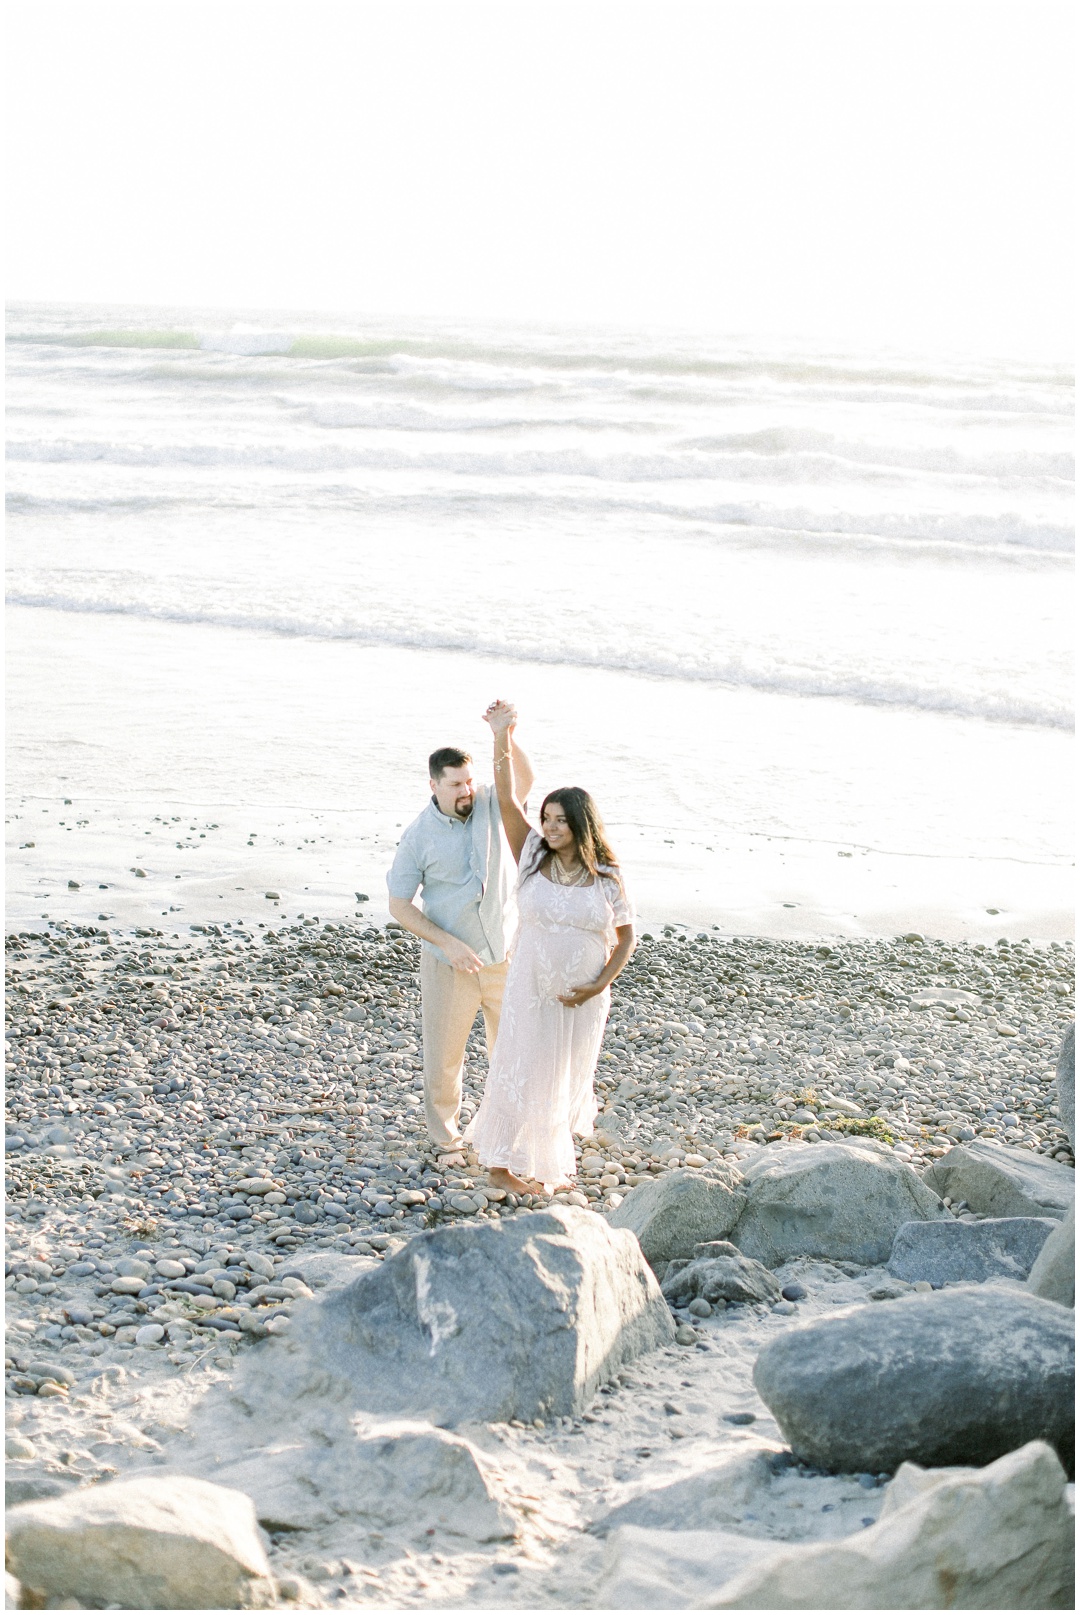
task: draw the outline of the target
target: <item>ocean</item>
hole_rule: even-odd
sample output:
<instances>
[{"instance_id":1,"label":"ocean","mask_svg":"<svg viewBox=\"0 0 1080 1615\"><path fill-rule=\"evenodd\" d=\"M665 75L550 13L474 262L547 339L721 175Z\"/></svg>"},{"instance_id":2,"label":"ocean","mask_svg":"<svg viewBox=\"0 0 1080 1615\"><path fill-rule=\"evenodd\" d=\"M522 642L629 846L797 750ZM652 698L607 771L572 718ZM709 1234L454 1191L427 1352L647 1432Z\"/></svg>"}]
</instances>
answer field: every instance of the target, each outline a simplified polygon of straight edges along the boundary
<instances>
[{"instance_id":1,"label":"ocean","mask_svg":"<svg viewBox=\"0 0 1080 1615\"><path fill-rule=\"evenodd\" d=\"M353 912L358 887L382 913L382 870L399 829L426 801L426 754L437 744L464 743L490 778L483 708L495 694L516 700L540 788L581 783L596 796L648 920L795 936L921 928L956 936L1069 934L1072 383L1067 366L912 355L860 356L685 333L551 329L285 312L16 306L9 314L9 849L13 919L153 909L180 922L277 900L275 911Z\"/></svg>"}]
</instances>

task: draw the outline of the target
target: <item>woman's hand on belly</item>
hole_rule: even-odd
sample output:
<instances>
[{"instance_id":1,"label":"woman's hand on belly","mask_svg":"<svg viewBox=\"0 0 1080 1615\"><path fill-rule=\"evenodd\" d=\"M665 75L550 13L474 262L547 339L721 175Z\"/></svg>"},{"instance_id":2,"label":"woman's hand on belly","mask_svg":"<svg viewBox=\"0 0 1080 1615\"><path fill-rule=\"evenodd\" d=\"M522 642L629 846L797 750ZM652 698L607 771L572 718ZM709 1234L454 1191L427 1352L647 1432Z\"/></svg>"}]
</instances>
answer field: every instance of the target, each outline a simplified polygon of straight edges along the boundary
<instances>
[{"instance_id":1,"label":"woman's hand on belly","mask_svg":"<svg viewBox=\"0 0 1080 1615\"><path fill-rule=\"evenodd\" d=\"M604 991L604 986L591 982L572 989L566 993L558 995L559 1002L568 1007L578 1007Z\"/></svg>"}]
</instances>

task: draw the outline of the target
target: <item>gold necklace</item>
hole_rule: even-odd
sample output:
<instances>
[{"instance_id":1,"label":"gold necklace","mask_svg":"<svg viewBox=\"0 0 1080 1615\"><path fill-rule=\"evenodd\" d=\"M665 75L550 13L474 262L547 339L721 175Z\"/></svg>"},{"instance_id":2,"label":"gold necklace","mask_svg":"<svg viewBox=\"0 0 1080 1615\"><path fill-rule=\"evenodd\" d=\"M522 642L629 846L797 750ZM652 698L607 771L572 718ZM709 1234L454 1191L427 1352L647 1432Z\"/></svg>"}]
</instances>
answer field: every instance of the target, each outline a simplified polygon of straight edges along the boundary
<instances>
[{"instance_id":1,"label":"gold necklace","mask_svg":"<svg viewBox=\"0 0 1080 1615\"><path fill-rule=\"evenodd\" d=\"M583 885L589 876L589 872L585 866L581 865L578 874L569 878L564 878L561 869L561 865L557 855L552 853L550 869L553 881L563 887L575 887Z\"/></svg>"}]
</instances>

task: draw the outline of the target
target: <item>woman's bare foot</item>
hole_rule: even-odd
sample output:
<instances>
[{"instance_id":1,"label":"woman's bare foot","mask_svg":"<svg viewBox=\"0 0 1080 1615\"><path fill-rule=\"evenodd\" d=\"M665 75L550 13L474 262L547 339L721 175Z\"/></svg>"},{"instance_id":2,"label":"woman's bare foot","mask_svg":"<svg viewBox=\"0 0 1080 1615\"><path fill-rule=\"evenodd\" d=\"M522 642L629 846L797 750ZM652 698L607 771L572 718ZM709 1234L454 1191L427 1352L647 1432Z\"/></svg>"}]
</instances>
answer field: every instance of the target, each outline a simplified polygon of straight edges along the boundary
<instances>
[{"instance_id":1,"label":"woman's bare foot","mask_svg":"<svg viewBox=\"0 0 1080 1615\"><path fill-rule=\"evenodd\" d=\"M529 1183L515 1175L507 1169L495 1167L489 1171L489 1176L492 1186L517 1193L532 1193L533 1189Z\"/></svg>"}]
</instances>

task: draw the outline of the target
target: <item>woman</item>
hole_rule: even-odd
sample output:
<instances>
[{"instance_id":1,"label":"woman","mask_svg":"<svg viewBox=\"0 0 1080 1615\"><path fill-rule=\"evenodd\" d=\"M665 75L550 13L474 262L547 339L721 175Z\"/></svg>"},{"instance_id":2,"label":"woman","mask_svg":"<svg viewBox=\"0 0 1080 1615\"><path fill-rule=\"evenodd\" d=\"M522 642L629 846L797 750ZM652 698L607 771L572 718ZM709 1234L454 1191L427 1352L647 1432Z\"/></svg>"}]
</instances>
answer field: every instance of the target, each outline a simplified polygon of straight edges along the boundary
<instances>
[{"instance_id":1,"label":"woman","mask_svg":"<svg viewBox=\"0 0 1080 1615\"><path fill-rule=\"evenodd\" d=\"M610 984L627 963L635 944L631 909L596 807L588 793L573 787L549 793L541 807L541 835L531 828L514 793L510 743L516 715L510 704L499 701L484 714L495 735L495 781L503 826L519 868L517 892L519 928L506 981L500 1024L482 1104L466 1134L495 1185L515 1191L569 1187L577 1168L572 1133L590 1133L597 1109L592 1083L610 1003Z\"/></svg>"}]
</instances>

